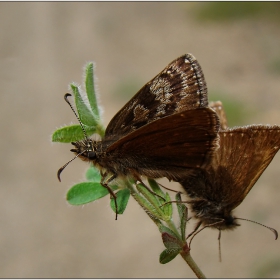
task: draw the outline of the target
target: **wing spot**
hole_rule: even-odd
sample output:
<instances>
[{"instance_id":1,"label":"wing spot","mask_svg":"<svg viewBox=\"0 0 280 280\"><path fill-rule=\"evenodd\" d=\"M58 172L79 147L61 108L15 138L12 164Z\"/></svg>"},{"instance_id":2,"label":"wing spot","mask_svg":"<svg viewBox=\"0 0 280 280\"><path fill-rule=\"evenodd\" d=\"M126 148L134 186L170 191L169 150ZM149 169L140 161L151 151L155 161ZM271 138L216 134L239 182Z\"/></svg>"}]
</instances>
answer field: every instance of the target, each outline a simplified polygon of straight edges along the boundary
<instances>
[{"instance_id":1,"label":"wing spot","mask_svg":"<svg viewBox=\"0 0 280 280\"><path fill-rule=\"evenodd\" d=\"M134 117L133 121L144 121L148 119L149 110L142 105L140 104L139 104L134 108L133 115L134 113Z\"/></svg>"}]
</instances>

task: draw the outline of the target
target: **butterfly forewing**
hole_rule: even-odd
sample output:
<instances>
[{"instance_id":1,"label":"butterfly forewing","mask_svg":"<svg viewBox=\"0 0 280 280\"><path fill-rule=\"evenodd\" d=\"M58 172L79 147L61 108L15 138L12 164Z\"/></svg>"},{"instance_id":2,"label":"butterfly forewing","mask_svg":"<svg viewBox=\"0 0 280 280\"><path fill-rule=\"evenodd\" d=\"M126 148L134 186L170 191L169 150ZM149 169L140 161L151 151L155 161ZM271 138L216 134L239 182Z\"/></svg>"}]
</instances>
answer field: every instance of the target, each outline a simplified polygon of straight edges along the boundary
<instances>
[{"instance_id":1,"label":"butterfly forewing","mask_svg":"<svg viewBox=\"0 0 280 280\"><path fill-rule=\"evenodd\" d=\"M208 104L206 83L200 66L195 57L190 54L186 54L178 58L172 62L162 71L142 88L139 91L113 118L106 129L105 138L115 138L115 135L123 136L155 120L174 114L188 110L207 106Z\"/></svg>"},{"instance_id":2,"label":"butterfly forewing","mask_svg":"<svg viewBox=\"0 0 280 280\"><path fill-rule=\"evenodd\" d=\"M209 108L200 108L179 113L157 120L146 125L127 135L108 147L107 152L112 158L121 158L123 163L125 163L127 168L132 170L136 170L136 173L152 178L166 177L178 181L180 177L184 175L193 169L200 168L208 163L212 155L217 148L218 144L217 134L219 127L219 121L215 112Z\"/></svg>"}]
</instances>

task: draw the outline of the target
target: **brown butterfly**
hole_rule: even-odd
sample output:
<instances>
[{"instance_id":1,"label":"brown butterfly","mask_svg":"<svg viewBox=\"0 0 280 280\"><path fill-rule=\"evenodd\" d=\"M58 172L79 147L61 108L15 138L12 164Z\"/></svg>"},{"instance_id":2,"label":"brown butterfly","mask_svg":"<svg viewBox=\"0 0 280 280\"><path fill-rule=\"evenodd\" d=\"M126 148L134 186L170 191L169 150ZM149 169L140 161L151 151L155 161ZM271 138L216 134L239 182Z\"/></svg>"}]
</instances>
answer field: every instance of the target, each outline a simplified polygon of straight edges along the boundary
<instances>
[{"instance_id":1,"label":"brown butterfly","mask_svg":"<svg viewBox=\"0 0 280 280\"><path fill-rule=\"evenodd\" d=\"M200 168L208 164L217 147L219 124L219 119L215 111L208 107L207 88L201 68L196 59L190 54L186 54L173 61L148 83L142 87L138 93L113 117L105 131L105 137L100 141L95 141L85 136L84 140L71 143L76 147L72 151L81 159L92 163L100 169L102 177L101 183L116 200L115 195L109 186L110 182L118 177L130 177L141 182L141 176L152 178L166 177L170 180L178 181L187 173L192 173L194 169ZM59 181L61 172L72 160L58 170ZM65 99L72 108L67 98L71 94L66 94Z\"/></svg>"},{"instance_id":2,"label":"brown butterfly","mask_svg":"<svg viewBox=\"0 0 280 280\"><path fill-rule=\"evenodd\" d=\"M220 102L210 104L220 117L222 129L219 133L219 148L215 153L211 161L205 168L197 170L196 175L188 176L180 182L191 199L188 203L193 211L194 215L199 221L195 230L189 236L193 234L200 226L217 228L220 231L226 229L233 229L238 226L237 219L241 219L233 216L232 211L242 202L271 161L280 148L280 126L262 125L251 125L240 127L228 128L225 113ZM276 239L278 235L277 231L269 227L268 228L274 232Z\"/></svg>"}]
</instances>

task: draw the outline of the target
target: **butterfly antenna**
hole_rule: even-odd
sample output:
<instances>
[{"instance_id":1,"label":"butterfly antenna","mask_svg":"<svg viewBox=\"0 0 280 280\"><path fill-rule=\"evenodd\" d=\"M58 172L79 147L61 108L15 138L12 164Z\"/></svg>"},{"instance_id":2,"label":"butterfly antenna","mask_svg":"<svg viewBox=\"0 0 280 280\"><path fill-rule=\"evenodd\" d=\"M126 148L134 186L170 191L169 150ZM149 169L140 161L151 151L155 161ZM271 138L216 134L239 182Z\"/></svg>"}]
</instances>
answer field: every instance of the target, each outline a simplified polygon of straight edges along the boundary
<instances>
[{"instance_id":1,"label":"butterfly antenna","mask_svg":"<svg viewBox=\"0 0 280 280\"><path fill-rule=\"evenodd\" d=\"M218 241L219 243L219 261L222 262L221 249L221 229L219 229Z\"/></svg>"},{"instance_id":2,"label":"butterfly antenna","mask_svg":"<svg viewBox=\"0 0 280 280\"><path fill-rule=\"evenodd\" d=\"M78 154L64 165L60 168L59 169L57 173L58 180L61 182L60 176L61 172L65 169L66 165L67 167L69 163L70 163L84 152L83 150L82 152L81 152Z\"/></svg>"},{"instance_id":3,"label":"butterfly antenna","mask_svg":"<svg viewBox=\"0 0 280 280\"><path fill-rule=\"evenodd\" d=\"M276 229L275 231L275 229L262 224L252 220L241 218L235 218L233 219L237 219L251 222L262 226L268 229L273 232L275 236L275 240L277 240L278 236L278 233Z\"/></svg>"},{"instance_id":4,"label":"butterfly antenna","mask_svg":"<svg viewBox=\"0 0 280 280\"><path fill-rule=\"evenodd\" d=\"M66 93L64 96L65 101L66 101L72 110L76 117L79 122L84 134L86 140L87 138L88 140L88 137L85 130L84 126L81 121L78 115L74 109L71 103L69 102L68 97L73 96L69 93Z\"/></svg>"}]
</instances>

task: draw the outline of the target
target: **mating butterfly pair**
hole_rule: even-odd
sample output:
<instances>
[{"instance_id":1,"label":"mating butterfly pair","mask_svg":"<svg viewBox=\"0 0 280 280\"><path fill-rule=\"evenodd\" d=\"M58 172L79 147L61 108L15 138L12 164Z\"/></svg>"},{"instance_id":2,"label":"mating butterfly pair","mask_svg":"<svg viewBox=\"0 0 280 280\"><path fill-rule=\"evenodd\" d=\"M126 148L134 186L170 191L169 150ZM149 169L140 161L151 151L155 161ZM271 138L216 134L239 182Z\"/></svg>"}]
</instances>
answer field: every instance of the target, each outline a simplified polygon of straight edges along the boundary
<instances>
[{"instance_id":1,"label":"mating butterfly pair","mask_svg":"<svg viewBox=\"0 0 280 280\"><path fill-rule=\"evenodd\" d=\"M116 197L108 184L116 178L129 176L141 182L141 176L152 178L159 178L164 177L181 183L190 198L188 202L200 224L215 227L219 229L233 228L237 225L236 220L232 215L232 210L240 204L278 151L280 147L280 126L272 126L254 125L229 129L226 124L226 118L220 102L208 105L207 88L201 67L192 54L186 54L173 61L139 91L113 118L106 129L104 138L100 141L94 141L86 136L84 140L72 143L75 147L72 151L83 160L90 161L101 170L103 186L107 188L113 197ZM58 178L64 168L67 164L58 170Z\"/></svg>"}]
</instances>

